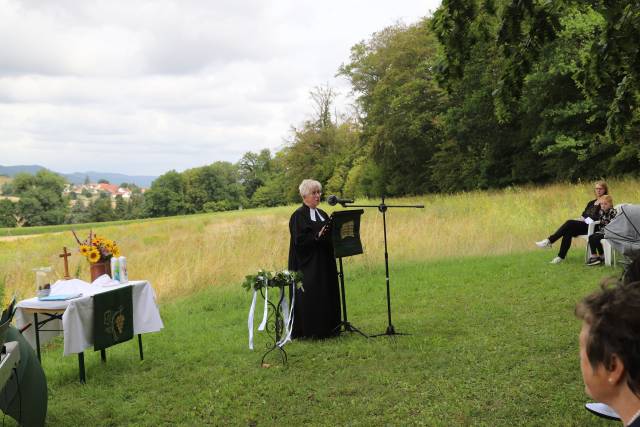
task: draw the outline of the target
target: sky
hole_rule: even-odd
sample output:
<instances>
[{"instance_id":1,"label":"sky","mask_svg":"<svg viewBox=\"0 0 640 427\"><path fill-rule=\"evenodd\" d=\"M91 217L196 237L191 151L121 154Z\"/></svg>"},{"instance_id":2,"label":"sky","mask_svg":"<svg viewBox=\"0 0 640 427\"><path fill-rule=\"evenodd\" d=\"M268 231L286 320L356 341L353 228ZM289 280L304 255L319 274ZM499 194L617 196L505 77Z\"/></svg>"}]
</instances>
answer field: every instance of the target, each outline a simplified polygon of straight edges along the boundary
<instances>
[{"instance_id":1,"label":"sky","mask_svg":"<svg viewBox=\"0 0 640 427\"><path fill-rule=\"evenodd\" d=\"M38 164L62 173L90 171L117 172L132 175L160 175L170 170L182 171L220 161L237 162L246 151L279 150L292 138L292 130L314 115L309 93L316 87L329 85L337 91L336 110L345 113L353 100L347 79L335 76L340 65L349 61L351 47L390 25L414 23L436 10L441 0L320 0L210 0L81 0L0 0L0 165Z\"/></svg>"}]
</instances>

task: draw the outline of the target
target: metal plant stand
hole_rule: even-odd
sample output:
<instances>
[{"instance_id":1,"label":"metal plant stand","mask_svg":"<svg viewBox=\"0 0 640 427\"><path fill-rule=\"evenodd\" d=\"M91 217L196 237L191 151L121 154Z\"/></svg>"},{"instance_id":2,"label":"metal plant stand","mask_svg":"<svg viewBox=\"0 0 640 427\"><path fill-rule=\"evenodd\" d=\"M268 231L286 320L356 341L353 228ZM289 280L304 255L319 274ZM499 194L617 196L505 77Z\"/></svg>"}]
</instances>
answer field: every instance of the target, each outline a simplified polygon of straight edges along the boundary
<instances>
[{"instance_id":1,"label":"metal plant stand","mask_svg":"<svg viewBox=\"0 0 640 427\"><path fill-rule=\"evenodd\" d=\"M265 330L270 338L270 340L266 345L267 350L263 355L261 361L261 365L264 365L266 359L269 354L277 350L277 354L279 354L283 365L287 365L287 354L284 349L284 345L278 345L282 338L283 332L285 329L284 320L282 313L281 305L285 295L285 291L281 291L277 305L274 305L268 298L266 301L273 310L269 310L266 326ZM264 288L260 288L260 293L264 299Z\"/></svg>"}]
</instances>

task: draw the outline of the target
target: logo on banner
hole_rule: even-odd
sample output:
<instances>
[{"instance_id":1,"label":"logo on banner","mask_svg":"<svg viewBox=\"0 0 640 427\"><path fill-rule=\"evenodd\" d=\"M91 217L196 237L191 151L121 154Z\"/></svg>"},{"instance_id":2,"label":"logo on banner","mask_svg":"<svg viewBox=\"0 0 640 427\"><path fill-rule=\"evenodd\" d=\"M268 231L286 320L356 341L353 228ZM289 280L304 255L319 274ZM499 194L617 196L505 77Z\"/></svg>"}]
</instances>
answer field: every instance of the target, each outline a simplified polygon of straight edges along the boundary
<instances>
[{"instance_id":1,"label":"logo on banner","mask_svg":"<svg viewBox=\"0 0 640 427\"><path fill-rule=\"evenodd\" d=\"M105 332L112 335L114 341L118 341L123 333L126 319L124 312L124 307L120 306L118 310L107 310L104 314L104 320Z\"/></svg>"},{"instance_id":2,"label":"logo on banner","mask_svg":"<svg viewBox=\"0 0 640 427\"><path fill-rule=\"evenodd\" d=\"M341 240L346 239L344 238L350 237L354 238L355 237L354 228L355 227L353 219L352 221L345 222L342 226L340 230L340 236Z\"/></svg>"}]
</instances>

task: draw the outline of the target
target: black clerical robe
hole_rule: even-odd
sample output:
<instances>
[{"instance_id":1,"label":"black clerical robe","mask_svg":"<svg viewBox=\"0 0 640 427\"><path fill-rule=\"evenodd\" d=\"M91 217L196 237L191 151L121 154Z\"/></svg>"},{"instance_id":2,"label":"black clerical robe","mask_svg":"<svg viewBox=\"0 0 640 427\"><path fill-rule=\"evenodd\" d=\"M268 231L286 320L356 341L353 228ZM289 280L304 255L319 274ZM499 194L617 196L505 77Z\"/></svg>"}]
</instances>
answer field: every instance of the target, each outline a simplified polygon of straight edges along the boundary
<instances>
[{"instance_id":1,"label":"black clerical robe","mask_svg":"<svg viewBox=\"0 0 640 427\"><path fill-rule=\"evenodd\" d=\"M336 329L340 322L340 305L337 272L331 239L329 235L318 239L317 234L329 218L325 211L317 209L323 220L316 215L316 220L312 221L309 207L303 205L292 214L289 224L291 238L290 243L288 269L294 271L301 271L303 275L303 289L297 289L295 296L293 338L299 338L303 337L322 338L338 334Z\"/></svg>"}]
</instances>

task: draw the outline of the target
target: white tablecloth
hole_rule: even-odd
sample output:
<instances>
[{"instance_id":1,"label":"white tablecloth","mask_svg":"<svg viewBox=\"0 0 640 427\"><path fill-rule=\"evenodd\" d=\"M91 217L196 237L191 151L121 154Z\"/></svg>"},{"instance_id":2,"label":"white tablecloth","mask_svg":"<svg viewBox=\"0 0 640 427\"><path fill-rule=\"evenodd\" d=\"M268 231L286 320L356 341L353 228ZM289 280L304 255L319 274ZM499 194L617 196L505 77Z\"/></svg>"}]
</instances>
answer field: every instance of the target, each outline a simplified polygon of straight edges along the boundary
<instances>
[{"instance_id":1,"label":"white tablecloth","mask_svg":"<svg viewBox=\"0 0 640 427\"><path fill-rule=\"evenodd\" d=\"M33 314L24 312L24 309L64 309L61 322L57 319L51 321L44 325L42 329L62 329L64 336L64 355L68 355L82 352L93 345L93 295L131 285L132 289L133 309L133 333L138 334L161 331L163 324L155 298L155 292L148 281L132 281L122 284L114 285L108 281L103 281L105 286L98 284L98 280L92 284L76 279L66 281L62 280L57 282L52 286L51 295L82 293L82 297L64 301L40 301L36 297L20 301L16 307L15 319L17 328L20 329L34 320ZM41 347L60 332L40 331L39 335ZM33 325L22 333L27 340L35 349L35 329ZM37 319L41 321L47 319L47 315L39 314Z\"/></svg>"}]
</instances>

